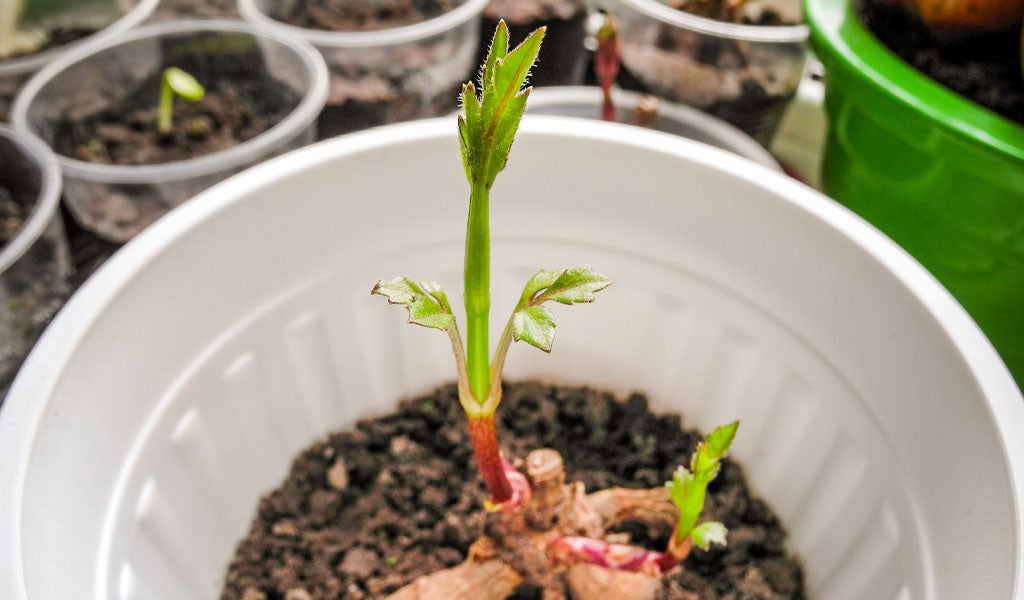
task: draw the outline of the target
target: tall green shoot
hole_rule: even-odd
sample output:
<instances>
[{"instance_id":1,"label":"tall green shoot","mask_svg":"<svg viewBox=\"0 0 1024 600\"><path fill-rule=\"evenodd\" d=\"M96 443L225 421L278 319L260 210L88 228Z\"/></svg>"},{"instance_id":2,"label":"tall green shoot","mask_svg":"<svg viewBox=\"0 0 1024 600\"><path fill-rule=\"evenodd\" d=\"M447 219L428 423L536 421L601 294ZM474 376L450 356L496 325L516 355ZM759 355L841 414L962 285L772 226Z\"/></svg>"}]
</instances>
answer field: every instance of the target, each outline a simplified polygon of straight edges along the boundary
<instances>
[{"instance_id":1,"label":"tall green shoot","mask_svg":"<svg viewBox=\"0 0 1024 600\"><path fill-rule=\"evenodd\" d=\"M477 463L491 494L490 505L495 510L516 506L530 491L524 477L502 460L496 435L495 412L501 399L501 374L510 343L522 340L549 353L554 339L555 320L545 304L549 300L565 304L594 301L594 293L608 286L611 281L587 268L538 271L527 283L498 341L492 358L489 353L490 259L489 198L497 175L504 169L532 87L524 87L545 33L544 27L534 32L518 46L510 50L508 28L503 21L498 26L481 72L480 93L472 82L464 85L461 95L463 113L458 118L459 145L470 190L464 258L464 304L466 315L466 345L462 341L447 295L439 284L429 280L417 284L405 276L377 283L371 293L386 296L390 303L407 306L410 322L448 332L456 362L460 403L466 412Z\"/></svg>"}]
</instances>

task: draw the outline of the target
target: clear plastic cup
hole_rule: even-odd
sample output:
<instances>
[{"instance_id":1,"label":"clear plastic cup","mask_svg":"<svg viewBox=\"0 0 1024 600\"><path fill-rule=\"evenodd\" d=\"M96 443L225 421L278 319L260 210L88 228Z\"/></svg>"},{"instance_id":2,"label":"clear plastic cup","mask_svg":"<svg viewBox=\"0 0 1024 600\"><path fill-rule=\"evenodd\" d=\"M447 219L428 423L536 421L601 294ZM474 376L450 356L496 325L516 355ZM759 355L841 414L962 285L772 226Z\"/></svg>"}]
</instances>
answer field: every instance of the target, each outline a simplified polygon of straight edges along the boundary
<instances>
[{"instance_id":1,"label":"clear plastic cup","mask_svg":"<svg viewBox=\"0 0 1024 600\"><path fill-rule=\"evenodd\" d=\"M621 61L625 78L631 75L648 92L699 108L733 124L765 145L769 143L800 83L806 57L806 42L809 32L807 25L751 25L730 23L692 15L666 5L660 0L614 0L609 4L619 21Z\"/></svg>"},{"instance_id":2,"label":"clear plastic cup","mask_svg":"<svg viewBox=\"0 0 1024 600\"><path fill-rule=\"evenodd\" d=\"M56 158L41 141L0 123L0 186L9 191L13 200L23 208L25 219L9 242L0 248L0 403L20 365L40 333L69 295L72 268L59 210L61 187L61 173Z\"/></svg>"},{"instance_id":3,"label":"clear plastic cup","mask_svg":"<svg viewBox=\"0 0 1024 600\"><path fill-rule=\"evenodd\" d=\"M186 61L248 66L247 72L217 71L218 76L244 78L251 86L266 81L269 85L286 86L297 94L294 106L284 119L252 138L217 152L175 162L134 166L91 163L57 152L64 177L64 197L73 215L82 225L110 241L125 242L162 215L209 186L260 161L315 140L315 120L327 96L328 74L322 58L313 47L298 38L257 30L242 22L197 20L164 23L140 28L116 38L67 53L34 76L19 95L11 112L15 127L37 134L53 148L68 120L118 105L145 81L157 77L166 67Z\"/></svg>"},{"instance_id":4,"label":"clear plastic cup","mask_svg":"<svg viewBox=\"0 0 1024 600\"><path fill-rule=\"evenodd\" d=\"M300 37L311 43L324 55L331 73L331 89L326 107L319 122L320 136L324 138L376 125L445 114L456 108L459 89L464 82L475 77L476 68L475 59L480 31L481 13L488 0L465 0L455 9L426 21L388 29L361 31L330 31L302 28L285 23L277 18L295 8L295 0L239 0L238 8L244 18L261 29Z\"/></svg>"},{"instance_id":5,"label":"clear plastic cup","mask_svg":"<svg viewBox=\"0 0 1024 600\"><path fill-rule=\"evenodd\" d=\"M45 65L64 53L87 43L96 42L110 38L138 25L150 16L161 0L130 0L114 1L104 2L80 2L75 5L76 9L85 8L94 14L98 24L105 23L97 32L70 43L35 53L0 60L0 121L7 121L12 102L19 89L32 75Z\"/></svg>"}]
</instances>

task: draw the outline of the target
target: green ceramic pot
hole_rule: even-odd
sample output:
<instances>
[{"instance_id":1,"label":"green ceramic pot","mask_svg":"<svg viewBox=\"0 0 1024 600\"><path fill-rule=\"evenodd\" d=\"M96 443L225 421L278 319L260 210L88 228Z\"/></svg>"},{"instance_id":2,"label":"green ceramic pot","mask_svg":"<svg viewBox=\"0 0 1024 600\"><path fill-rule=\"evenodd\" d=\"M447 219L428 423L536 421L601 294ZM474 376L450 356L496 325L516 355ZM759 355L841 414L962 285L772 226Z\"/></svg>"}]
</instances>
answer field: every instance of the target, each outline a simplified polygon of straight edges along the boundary
<instances>
[{"instance_id":1,"label":"green ceramic pot","mask_svg":"<svg viewBox=\"0 0 1024 600\"><path fill-rule=\"evenodd\" d=\"M860 23L849 0L803 0L813 48L827 70L825 106L830 121L823 165L823 184L830 195L874 224L911 253L952 292L980 325L1024 389L1024 128L946 89L909 66L877 41Z\"/></svg>"}]
</instances>

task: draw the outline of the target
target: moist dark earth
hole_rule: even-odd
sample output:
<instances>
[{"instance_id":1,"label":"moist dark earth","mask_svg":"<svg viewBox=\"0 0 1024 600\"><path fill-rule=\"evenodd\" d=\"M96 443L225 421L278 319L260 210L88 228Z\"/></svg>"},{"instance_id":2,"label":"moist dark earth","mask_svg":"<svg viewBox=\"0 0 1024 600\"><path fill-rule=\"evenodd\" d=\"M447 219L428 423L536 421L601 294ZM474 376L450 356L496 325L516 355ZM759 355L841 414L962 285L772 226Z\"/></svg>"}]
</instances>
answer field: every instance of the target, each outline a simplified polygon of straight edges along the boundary
<instances>
[{"instance_id":1,"label":"moist dark earth","mask_svg":"<svg viewBox=\"0 0 1024 600\"><path fill-rule=\"evenodd\" d=\"M147 82L122 102L80 121L63 123L55 138L54 147L59 153L89 162L124 165L161 164L201 156L228 148L250 139L274 126L292 111L301 98L288 87L254 79L237 81L217 79L210 83L203 98L195 103L175 98L173 128L167 135L156 131L156 94L160 85L157 78Z\"/></svg>"},{"instance_id":2,"label":"moist dark earth","mask_svg":"<svg viewBox=\"0 0 1024 600\"><path fill-rule=\"evenodd\" d=\"M438 16L453 9L463 3L458 0L299 0L289 12L273 15L278 19L299 27L331 31L363 31L390 28L413 24Z\"/></svg>"},{"instance_id":3,"label":"moist dark earth","mask_svg":"<svg viewBox=\"0 0 1024 600\"><path fill-rule=\"evenodd\" d=\"M0 250L13 238L23 223L27 215L24 207L18 202L14 198L13 194L5 187L0 186Z\"/></svg>"},{"instance_id":4,"label":"moist dark earth","mask_svg":"<svg viewBox=\"0 0 1024 600\"><path fill-rule=\"evenodd\" d=\"M960 39L936 40L919 20L900 7L887 5L877 2L860 2L859 13L865 26L887 47L903 60L938 83L986 108L1018 123L1024 124L1024 79L1021 72L1021 31L1019 27L1004 31L970 35Z\"/></svg>"},{"instance_id":5,"label":"moist dark earth","mask_svg":"<svg viewBox=\"0 0 1024 600\"><path fill-rule=\"evenodd\" d=\"M481 508L487 495L476 471L466 424L453 384L401 403L398 413L359 422L354 430L332 434L299 454L283 484L261 500L249 534L239 543L227 574L220 600L311 600L380 598L388 595L418 577L460 563L481 529ZM499 413L499 435L507 457L523 458L533 448L556 448L565 460L568 479L584 481L588 492L614 486L648 488L664 485L678 465L686 464L702 434L684 427L678 415L652 415L645 398L637 393L623 400L593 389L524 382L507 384ZM800 563L784 549L785 531L766 503L750 492L741 467L726 457L720 476L711 484L703 518L721 520L729 529L728 546L694 551L681 567L667 573L658 600L796 600L806 598ZM652 531L640 522L622 526L636 544L663 549L671 531ZM539 598L536 589L525 584L509 598Z\"/></svg>"}]
</instances>

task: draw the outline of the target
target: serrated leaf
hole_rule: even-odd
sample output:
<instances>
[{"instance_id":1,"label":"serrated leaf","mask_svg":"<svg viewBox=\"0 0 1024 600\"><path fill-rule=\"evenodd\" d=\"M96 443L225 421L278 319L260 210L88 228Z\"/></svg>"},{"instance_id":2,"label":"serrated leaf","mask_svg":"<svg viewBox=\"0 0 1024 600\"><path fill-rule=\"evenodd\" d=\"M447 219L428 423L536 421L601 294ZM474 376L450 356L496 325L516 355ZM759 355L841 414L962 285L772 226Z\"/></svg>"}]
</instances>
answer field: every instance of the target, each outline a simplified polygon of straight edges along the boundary
<instances>
[{"instance_id":1,"label":"serrated leaf","mask_svg":"<svg viewBox=\"0 0 1024 600\"><path fill-rule=\"evenodd\" d=\"M170 88L179 96L187 100L195 101L203 98L205 91L203 87L192 75L181 69L176 67L170 67L164 71L164 78Z\"/></svg>"},{"instance_id":2,"label":"serrated leaf","mask_svg":"<svg viewBox=\"0 0 1024 600\"><path fill-rule=\"evenodd\" d=\"M712 433L707 436L706 443L709 454L712 458L719 459L725 456L735 437L739 422L736 421L730 424L716 428Z\"/></svg>"},{"instance_id":3,"label":"serrated leaf","mask_svg":"<svg viewBox=\"0 0 1024 600\"><path fill-rule=\"evenodd\" d=\"M546 352L550 352L553 344L555 332L555 322L550 312L545 306L532 306L516 312L513 317L513 336L518 341L524 341Z\"/></svg>"},{"instance_id":4,"label":"serrated leaf","mask_svg":"<svg viewBox=\"0 0 1024 600\"><path fill-rule=\"evenodd\" d=\"M526 306L529 301L543 290L551 286L559 277L564 270L540 270L532 276L524 287L519 306Z\"/></svg>"},{"instance_id":5,"label":"serrated leaf","mask_svg":"<svg viewBox=\"0 0 1024 600\"><path fill-rule=\"evenodd\" d=\"M595 272L589 267L566 269L556 281L551 284L548 291L543 295L548 299L565 304L571 304L583 302L591 302L595 300L594 294L610 285L612 281L604 276Z\"/></svg>"},{"instance_id":6,"label":"serrated leaf","mask_svg":"<svg viewBox=\"0 0 1024 600\"><path fill-rule=\"evenodd\" d=\"M712 521L701 523L701 524L693 528L690 535L695 545L705 550L709 550L710 544L715 543L721 545L726 545L727 528L721 523Z\"/></svg>"},{"instance_id":7,"label":"serrated leaf","mask_svg":"<svg viewBox=\"0 0 1024 600\"><path fill-rule=\"evenodd\" d=\"M446 331L454 324L454 317L446 296L440 285L431 281L426 281L418 285L406 277L398 277L387 281L381 280L372 289L371 294L381 295L386 297L391 304L397 304L405 306L408 310L410 323Z\"/></svg>"},{"instance_id":8,"label":"serrated leaf","mask_svg":"<svg viewBox=\"0 0 1024 600\"><path fill-rule=\"evenodd\" d=\"M494 71L494 86L502 96L505 104L522 88L537 57L542 39L545 33L545 28L541 27L532 33L518 46L507 54L504 58L496 61Z\"/></svg>"}]
</instances>

